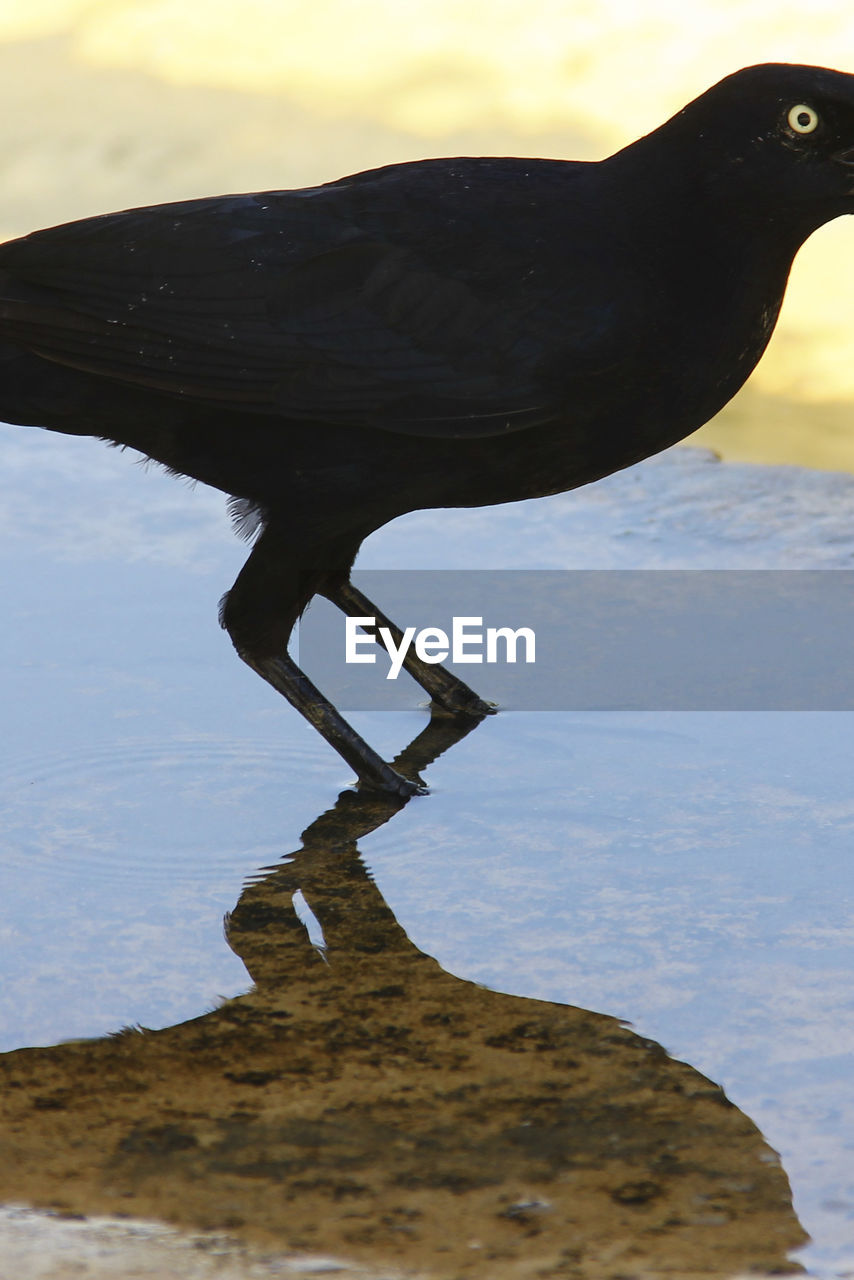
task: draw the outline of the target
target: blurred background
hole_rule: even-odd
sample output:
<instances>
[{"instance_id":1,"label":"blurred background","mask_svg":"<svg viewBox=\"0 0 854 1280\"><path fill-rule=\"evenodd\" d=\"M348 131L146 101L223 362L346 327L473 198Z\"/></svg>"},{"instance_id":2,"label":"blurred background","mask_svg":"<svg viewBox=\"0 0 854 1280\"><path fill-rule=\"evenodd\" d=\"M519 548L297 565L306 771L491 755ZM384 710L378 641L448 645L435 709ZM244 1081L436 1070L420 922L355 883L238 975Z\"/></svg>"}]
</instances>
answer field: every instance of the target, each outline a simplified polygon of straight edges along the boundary
<instances>
[{"instance_id":1,"label":"blurred background","mask_svg":"<svg viewBox=\"0 0 854 1280\"><path fill-rule=\"evenodd\" d=\"M224 192L307 185L387 162L446 154L530 154L598 159L648 131L709 85L740 66L771 60L817 63L854 71L854 16L835 0L696 0L451 0L0 0L0 239L80 216L136 205ZM691 442L710 445L726 457L854 470L854 222L844 218L819 232L800 254L773 344L747 389Z\"/></svg>"}]
</instances>

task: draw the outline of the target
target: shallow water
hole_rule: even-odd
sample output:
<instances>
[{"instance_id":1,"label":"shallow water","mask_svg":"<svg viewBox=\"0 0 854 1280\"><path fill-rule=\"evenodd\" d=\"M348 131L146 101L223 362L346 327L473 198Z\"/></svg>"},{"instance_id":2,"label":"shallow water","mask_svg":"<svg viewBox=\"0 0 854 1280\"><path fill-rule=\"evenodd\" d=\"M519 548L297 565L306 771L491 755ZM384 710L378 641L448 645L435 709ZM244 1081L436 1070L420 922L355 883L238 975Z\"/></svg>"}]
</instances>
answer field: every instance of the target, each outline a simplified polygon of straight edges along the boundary
<instances>
[{"instance_id":1,"label":"shallow water","mask_svg":"<svg viewBox=\"0 0 854 1280\"><path fill-rule=\"evenodd\" d=\"M333 1019L312 967L318 954L291 933L255 954L259 877L297 905L327 954L331 980L362 982L348 957L391 945L389 970L426 952L445 970L428 997L494 1027L483 1043L498 1054L513 1029L547 1016L582 1047L580 1025L616 1044L610 1114L607 1071L575 1118L575 1140L594 1142L608 1113L608 1143L621 1143L616 1115L673 1093L684 1101L669 1115L701 1179L652 1192L642 1124L632 1112L632 1177L611 1167L605 1146L568 1167L508 1166L503 1218L477 1200L484 1151L505 1150L450 1102L446 1121L473 1135L468 1148L435 1137L390 1174L413 1200L377 1209L385 1230L336 1236L374 1266L405 1262L409 1235L435 1270L428 1191L412 1180L452 1149L457 1191L440 1209L448 1249L481 1236L484 1211L506 1253L489 1264L494 1276L518 1254L555 1266L551 1233L564 1194L593 1195L578 1169L611 1186L603 1232L640 1251L657 1240L649 1265L670 1265L674 1218L697 1258L708 1247L718 1274L768 1264L772 1226L785 1246L799 1239L782 1182L762 1183L777 1150L793 1190L795 1215L814 1242L798 1259L821 1278L854 1271L852 952L853 715L846 713L506 713L490 718L425 770L432 791L358 839L381 899L363 899L328 877L349 866L351 830L319 844L348 854L319 872L317 839L302 848L301 834L350 781L346 767L236 659L216 625L216 604L246 552L230 538L220 498L142 469L88 441L62 441L5 428L0 443L0 579L6 604L0 636L0 812L3 821L0 1046L4 1051L105 1035L131 1025L163 1030L169 1053L178 1055L185 1021L207 1015L211 1038L231 1008L249 1018L258 1062L227 1066L245 1100L199 1094L194 1121L175 1084L172 1138L127 1104L123 1152L131 1212L152 1170L190 1177L182 1162L212 1148L206 1126L243 1113L291 1103L301 1088L309 1105L343 1111L322 1058L336 1037L308 1034L311 1017ZM567 563L565 545L599 544L602 562L687 562L785 564L792 544L809 564L804 532L809 505L837 502L839 534L823 528L812 549L816 563L851 563L845 512L853 483L790 472L777 500L744 470L727 473L752 486L751 509L790 510L790 524L750 530L732 485L694 463L664 463L649 491L679 494L662 513L631 473L575 501L575 529L566 525L567 499L474 515L424 514L376 536L365 549L364 564L525 564ZM1 1059L41 1101L19 1142L20 1168L38 1163L39 1115L73 1130L84 1046ZM197 1174L193 1224L273 1232L265 1192L283 1185L283 1152L256 1162L253 1198L225 1212L248 1178L216 1147L229 1169ZM402 983L367 974L378 1005L363 1017L374 1032L417 1012L418 1070L453 1047L437 1006L424 1014L421 989L376 996ZM302 992L302 1076L275 1101L263 1026ZM403 1041L333 1051L353 1109L372 1070L403 1073ZM367 1185L365 1149L388 1146L390 1121L375 1099L345 1133L337 1157ZM744 1149L725 1131L709 1157L709 1121L683 1102L708 1086L682 1062L723 1088L736 1109ZM354 714L354 724L389 758L426 725L416 705L409 712ZM634 1095L642 1036L662 1043L674 1060L640 1102ZM578 1102L568 1064L541 1080L536 1035L520 1059L538 1089ZM105 1210L94 1183L74 1187L72 1140L53 1201ZM290 1207L308 1222L319 1193L303 1176ZM374 939L385 901L409 938ZM330 1154L316 1133L308 1146L328 1179ZM346 1021L354 996L337 990L335 1019ZM742 1165L715 1174L714 1160L738 1151ZM487 1008L478 983L512 1002ZM240 900L228 948L221 920ZM202 1080L204 1049L195 1044L188 1062ZM300 1247L325 1248L324 1232L306 1233ZM218 1188L201 1223L207 1177ZM631 1021L633 1037L597 1015ZM591 1074L603 1051L588 1043ZM605 1274L601 1259L579 1274ZM554 1121L567 1143L566 1113Z\"/></svg>"}]
</instances>

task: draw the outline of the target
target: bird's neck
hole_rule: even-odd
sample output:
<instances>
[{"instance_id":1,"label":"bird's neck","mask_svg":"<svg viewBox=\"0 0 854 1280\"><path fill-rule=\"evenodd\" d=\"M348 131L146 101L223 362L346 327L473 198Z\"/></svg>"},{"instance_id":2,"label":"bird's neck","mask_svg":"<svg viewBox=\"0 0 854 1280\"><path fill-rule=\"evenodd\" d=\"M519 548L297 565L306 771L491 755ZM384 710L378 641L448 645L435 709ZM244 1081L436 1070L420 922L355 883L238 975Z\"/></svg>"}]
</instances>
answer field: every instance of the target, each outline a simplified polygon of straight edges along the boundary
<instances>
[{"instance_id":1,"label":"bird's neck","mask_svg":"<svg viewBox=\"0 0 854 1280\"><path fill-rule=\"evenodd\" d=\"M742 290L753 283L763 298L777 291L781 299L791 265L800 246L824 219L809 210L786 203L745 176L745 165L718 155L708 156L696 139L665 138L666 126L601 162L601 179L625 235L647 246L657 260L656 270L668 272L670 287L678 291L684 273L684 288L703 279L706 288L730 293L739 283Z\"/></svg>"}]
</instances>

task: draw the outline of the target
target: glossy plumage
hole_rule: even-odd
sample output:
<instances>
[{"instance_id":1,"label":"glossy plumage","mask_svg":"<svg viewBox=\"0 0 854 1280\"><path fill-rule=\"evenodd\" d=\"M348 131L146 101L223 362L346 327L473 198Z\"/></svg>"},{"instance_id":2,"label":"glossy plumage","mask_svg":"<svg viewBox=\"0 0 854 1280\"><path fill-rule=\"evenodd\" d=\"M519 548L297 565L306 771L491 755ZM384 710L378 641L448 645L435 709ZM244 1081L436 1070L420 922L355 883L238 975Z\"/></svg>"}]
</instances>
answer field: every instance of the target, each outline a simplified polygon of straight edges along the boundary
<instances>
[{"instance_id":1,"label":"glossy plumage","mask_svg":"<svg viewBox=\"0 0 854 1280\"><path fill-rule=\"evenodd\" d=\"M369 785L408 789L307 682L286 654L290 631L309 598L321 591L351 613L369 605L347 583L363 537L399 514L423 507L482 505L568 490L637 461L689 434L721 408L749 375L773 331L793 255L816 226L854 208L854 77L818 68L769 64L735 73L697 99L655 132L599 163L464 158L395 165L308 190L219 197L112 214L42 231L0 247L0 415L7 421L102 437L226 491L261 529L249 560L223 605L222 617L240 655L313 721ZM448 709L482 715L484 704L446 673L426 668L413 672Z\"/></svg>"}]
</instances>

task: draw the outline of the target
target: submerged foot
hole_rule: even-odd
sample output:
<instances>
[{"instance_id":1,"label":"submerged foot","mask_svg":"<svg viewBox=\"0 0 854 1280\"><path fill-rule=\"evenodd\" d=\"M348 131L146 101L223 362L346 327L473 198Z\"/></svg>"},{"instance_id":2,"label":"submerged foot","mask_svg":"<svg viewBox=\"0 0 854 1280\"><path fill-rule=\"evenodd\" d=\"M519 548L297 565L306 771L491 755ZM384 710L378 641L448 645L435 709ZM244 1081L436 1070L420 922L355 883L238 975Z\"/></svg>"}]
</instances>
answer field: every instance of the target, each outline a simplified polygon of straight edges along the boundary
<instances>
[{"instance_id":1,"label":"submerged foot","mask_svg":"<svg viewBox=\"0 0 854 1280\"><path fill-rule=\"evenodd\" d=\"M410 779L399 773L389 765L384 764L382 770L367 772L361 774L357 785L359 789L379 792L389 795L407 799L415 795L429 795L429 789L420 778Z\"/></svg>"}]
</instances>

